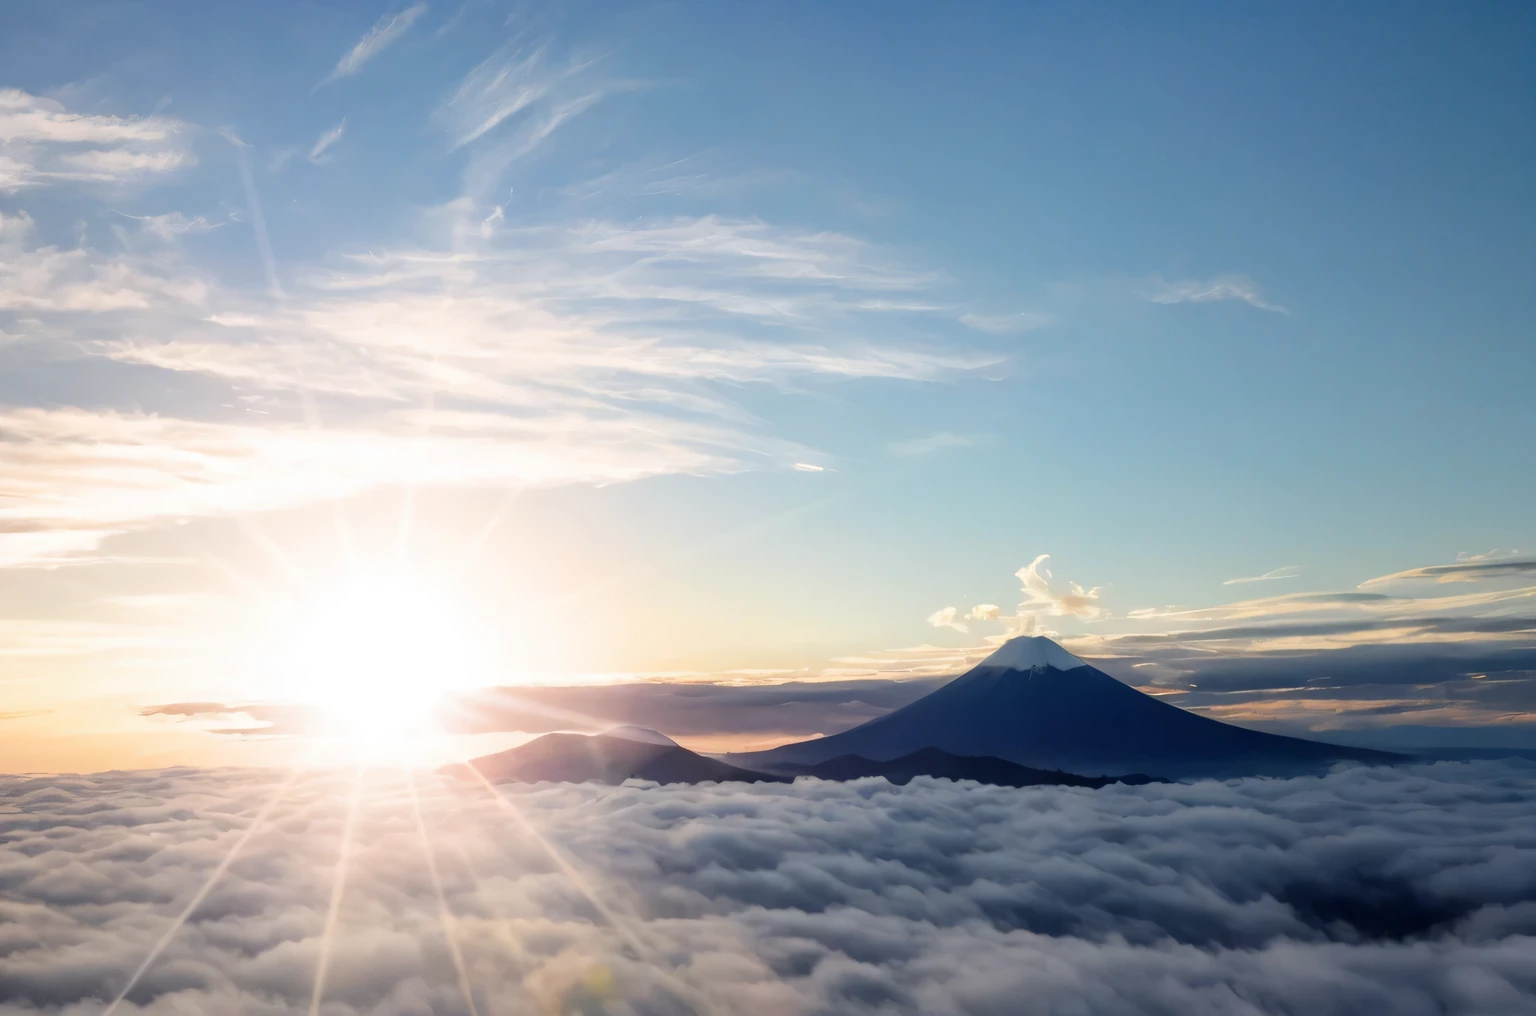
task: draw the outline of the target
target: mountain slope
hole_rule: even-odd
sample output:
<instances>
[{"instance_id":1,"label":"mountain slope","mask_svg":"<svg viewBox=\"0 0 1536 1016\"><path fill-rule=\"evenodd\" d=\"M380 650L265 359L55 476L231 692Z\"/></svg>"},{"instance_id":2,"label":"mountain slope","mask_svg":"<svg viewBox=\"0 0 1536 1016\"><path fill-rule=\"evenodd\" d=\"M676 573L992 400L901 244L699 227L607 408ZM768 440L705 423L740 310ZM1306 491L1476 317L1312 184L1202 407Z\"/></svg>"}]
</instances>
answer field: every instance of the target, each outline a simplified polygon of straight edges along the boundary
<instances>
[{"instance_id":1,"label":"mountain slope","mask_svg":"<svg viewBox=\"0 0 1536 1016\"><path fill-rule=\"evenodd\" d=\"M466 763L491 781L546 782L595 782L617 784L631 778L663 783L696 783L709 781L784 782L787 777L750 771L695 753L674 744L660 744L620 737L563 733L551 733L507 751L476 758ZM456 766L445 770L453 774L461 768Z\"/></svg>"},{"instance_id":2,"label":"mountain slope","mask_svg":"<svg viewBox=\"0 0 1536 1016\"><path fill-rule=\"evenodd\" d=\"M1343 759L1380 762L1401 760L1398 755L1252 731L1188 712L1141 692L1084 663L1047 638L1022 637L1011 640L970 671L914 703L839 734L760 752L724 756L732 763L757 768L815 765L850 753L877 761L894 759L931 746L959 756L992 756L1025 766L1089 774L1146 773L1166 777L1301 773Z\"/></svg>"},{"instance_id":3,"label":"mountain slope","mask_svg":"<svg viewBox=\"0 0 1536 1016\"><path fill-rule=\"evenodd\" d=\"M681 747L675 741L658 731L633 724L624 724L607 729L601 732L601 736L675 747Z\"/></svg>"},{"instance_id":4,"label":"mountain slope","mask_svg":"<svg viewBox=\"0 0 1536 1016\"><path fill-rule=\"evenodd\" d=\"M967 780L986 784L1015 787L1038 786L1068 786L1097 788L1116 782L1139 784L1153 782L1152 778L1138 775L1118 779L1107 777L1088 777L1065 772L1034 769L993 757L967 757L954 755L937 748L926 748L890 761L874 761L860 756L844 755L813 766L795 767L794 774L843 781L876 776L883 777L893 784L904 785L918 775L955 780Z\"/></svg>"}]
</instances>

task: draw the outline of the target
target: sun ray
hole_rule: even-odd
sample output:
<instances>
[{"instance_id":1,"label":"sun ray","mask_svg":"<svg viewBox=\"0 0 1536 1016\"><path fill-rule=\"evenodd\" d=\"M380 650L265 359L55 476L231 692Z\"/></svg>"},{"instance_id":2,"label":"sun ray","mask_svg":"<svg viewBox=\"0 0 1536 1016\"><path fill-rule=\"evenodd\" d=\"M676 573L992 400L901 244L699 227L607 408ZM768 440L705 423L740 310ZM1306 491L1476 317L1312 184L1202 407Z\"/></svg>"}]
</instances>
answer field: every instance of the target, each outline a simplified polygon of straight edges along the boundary
<instances>
[{"instance_id":1,"label":"sun ray","mask_svg":"<svg viewBox=\"0 0 1536 1016\"><path fill-rule=\"evenodd\" d=\"M501 808L509 813L527 835L539 845L619 936L635 957L648 964L667 981L684 994L692 997L698 1008L711 1016L720 1013L721 1009L698 988L681 980L661 953L644 943L631 925L631 920L617 912L600 898L588 879L574 865L557 846L544 837L528 817L507 797L499 792L486 777L471 765L465 763L463 767L471 772Z\"/></svg>"},{"instance_id":2,"label":"sun ray","mask_svg":"<svg viewBox=\"0 0 1536 1016\"><path fill-rule=\"evenodd\" d=\"M396 534L395 562L397 569L404 569L409 560L410 547L415 518L415 505L418 483L413 475L405 487L401 515ZM420 457L431 434L435 412L436 390L428 390L424 400L421 430L417 437L410 454L413 460Z\"/></svg>"},{"instance_id":3,"label":"sun ray","mask_svg":"<svg viewBox=\"0 0 1536 1016\"><path fill-rule=\"evenodd\" d=\"M338 494L328 500L331 512L333 525L345 565L349 572L356 570L357 558L352 529L346 515L342 500L342 496ZM301 404L306 422L311 430L319 434L324 428L324 424L319 411L318 405L312 392L304 391L300 394Z\"/></svg>"},{"instance_id":4,"label":"sun ray","mask_svg":"<svg viewBox=\"0 0 1536 1016\"><path fill-rule=\"evenodd\" d=\"M261 527L254 519L246 515L236 515L235 520L242 531L282 573L286 578L302 589L310 584L309 579L293 560Z\"/></svg>"},{"instance_id":5,"label":"sun ray","mask_svg":"<svg viewBox=\"0 0 1536 1016\"><path fill-rule=\"evenodd\" d=\"M463 558L462 566L466 568L478 561L480 554L492 535L516 503L526 491L526 487L514 487L501 499L496 509L471 542Z\"/></svg>"},{"instance_id":6,"label":"sun ray","mask_svg":"<svg viewBox=\"0 0 1536 1016\"><path fill-rule=\"evenodd\" d=\"M452 792L447 798L455 810L454 833L448 841L457 857L459 865L467 876L471 885L478 889L485 881L476 865L471 859L464 842L465 829L474 825L474 819L463 795ZM526 952L514 933L512 919L503 917L493 919L494 925L505 938L507 946L517 962L522 963L526 960Z\"/></svg>"},{"instance_id":7,"label":"sun ray","mask_svg":"<svg viewBox=\"0 0 1536 1016\"><path fill-rule=\"evenodd\" d=\"M353 790L345 820L335 873L321 943L321 948L308 1012L310 1016L317 1016L325 989L333 942L351 859L351 844L362 795L364 769L360 765L356 771Z\"/></svg>"},{"instance_id":8,"label":"sun ray","mask_svg":"<svg viewBox=\"0 0 1536 1016\"><path fill-rule=\"evenodd\" d=\"M265 823L277 805L296 781L299 771L295 767L265 802L254 818L170 927L165 931L139 965L123 988L104 1011L101 1016L111 1016L167 947L176 934L204 901L260 827Z\"/></svg>"},{"instance_id":9,"label":"sun ray","mask_svg":"<svg viewBox=\"0 0 1536 1016\"><path fill-rule=\"evenodd\" d=\"M525 833L537 843L554 862L561 872L571 881L606 922L613 928L636 955L649 960L648 950L629 926L628 921L618 914L599 897L587 878L571 863L557 847L546 839L521 810L472 765L465 763L463 768L470 772L502 809L509 813Z\"/></svg>"},{"instance_id":10,"label":"sun ray","mask_svg":"<svg viewBox=\"0 0 1536 1016\"><path fill-rule=\"evenodd\" d=\"M433 848L423 816L414 770L408 770L407 775L411 802L418 831L420 836L430 878L438 905L439 919L456 973L461 993L472 1016L479 1016L462 954L458 942L455 919L447 902Z\"/></svg>"}]
</instances>

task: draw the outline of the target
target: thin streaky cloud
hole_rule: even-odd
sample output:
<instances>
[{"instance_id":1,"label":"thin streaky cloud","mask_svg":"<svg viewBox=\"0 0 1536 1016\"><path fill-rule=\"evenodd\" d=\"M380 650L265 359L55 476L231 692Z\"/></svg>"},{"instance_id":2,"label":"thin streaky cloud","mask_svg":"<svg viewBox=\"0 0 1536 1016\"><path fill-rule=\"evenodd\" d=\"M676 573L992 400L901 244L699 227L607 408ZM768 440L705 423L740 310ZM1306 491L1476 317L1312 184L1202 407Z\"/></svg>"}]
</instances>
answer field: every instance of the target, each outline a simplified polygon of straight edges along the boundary
<instances>
[{"instance_id":1,"label":"thin streaky cloud","mask_svg":"<svg viewBox=\"0 0 1536 1016\"><path fill-rule=\"evenodd\" d=\"M537 47L524 54L498 54L485 60L467 74L453 95L435 114L435 118L446 127L452 136L452 147L459 148L474 141L548 94L559 75L545 72L543 65L545 48Z\"/></svg>"},{"instance_id":2,"label":"thin streaky cloud","mask_svg":"<svg viewBox=\"0 0 1536 1016\"><path fill-rule=\"evenodd\" d=\"M145 118L80 113L69 110L62 103L12 88L0 89L0 194L64 183L120 183L193 166L198 161L183 141L192 130L191 126L159 115Z\"/></svg>"},{"instance_id":3,"label":"thin streaky cloud","mask_svg":"<svg viewBox=\"0 0 1536 1016\"><path fill-rule=\"evenodd\" d=\"M1192 278L1170 282L1159 279L1155 284L1155 289L1146 296L1151 302L1168 305L1187 303L1204 303L1237 300L1259 309L1281 314L1289 314L1289 309L1266 300L1260 287L1246 276L1231 274L1204 279Z\"/></svg>"},{"instance_id":4,"label":"thin streaky cloud","mask_svg":"<svg viewBox=\"0 0 1536 1016\"><path fill-rule=\"evenodd\" d=\"M1520 558L1497 556L1497 551L1489 554L1463 556L1455 563L1414 568L1366 580L1359 585L1359 589L1405 581L1432 581L1437 583L1470 582L1509 578L1523 578L1536 576L1536 558Z\"/></svg>"},{"instance_id":5,"label":"thin streaky cloud","mask_svg":"<svg viewBox=\"0 0 1536 1016\"><path fill-rule=\"evenodd\" d=\"M320 162L325 153L342 137L345 131L346 121L345 116L337 125L324 133L318 138L308 154L308 160L312 163Z\"/></svg>"},{"instance_id":6,"label":"thin streaky cloud","mask_svg":"<svg viewBox=\"0 0 1536 1016\"><path fill-rule=\"evenodd\" d=\"M427 9L427 4L418 4L398 13L385 15L340 59L330 75L319 84L324 85L358 73L365 64L394 43L405 34Z\"/></svg>"},{"instance_id":7,"label":"thin streaky cloud","mask_svg":"<svg viewBox=\"0 0 1536 1016\"><path fill-rule=\"evenodd\" d=\"M1298 577L1300 570L1299 566L1284 566L1256 576L1240 577L1229 579L1223 582L1224 586L1266 581L1290 579Z\"/></svg>"},{"instance_id":8,"label":"thin streaky cloud","mask_svg":"<svg viewBox=\"0 0 1536 1016\"><path fill-rule=\"evenodd\" d=\"M993 334L1011 334L1037 329L1050 324L1053 319L1048 315L1032 312L1022 312L1007 314L987 314L968 312L960 315L958 320L971 329Z\"/></svg>"},{"instance_id":9,"label":"thin streaky cloud","mask_svg":"<svg viewBox=\"0 0 1536 1016\"><path fill-rule=\"evenodd\" d=\"M971 447L977 444L977 439L972 436L947 432L939 432L933 434L892 443L887 447L891 454L903 457L913 457L931 454L942 450Z\"/></svg>"},{"instance_id":10,"label":"thin streaky cloud","mask_svg":"<svg viewBox=\"0 0 1536 1016\"><path fill-rule=\"evenodd\" d=\"M220 133L235 146L237 163L247 200L247 210L251 218L253 233L268 281L269 294L278 301L286 298L280 279L260 203L247 151L248 145L230 130Z\"/></svg>"}]
</instances>

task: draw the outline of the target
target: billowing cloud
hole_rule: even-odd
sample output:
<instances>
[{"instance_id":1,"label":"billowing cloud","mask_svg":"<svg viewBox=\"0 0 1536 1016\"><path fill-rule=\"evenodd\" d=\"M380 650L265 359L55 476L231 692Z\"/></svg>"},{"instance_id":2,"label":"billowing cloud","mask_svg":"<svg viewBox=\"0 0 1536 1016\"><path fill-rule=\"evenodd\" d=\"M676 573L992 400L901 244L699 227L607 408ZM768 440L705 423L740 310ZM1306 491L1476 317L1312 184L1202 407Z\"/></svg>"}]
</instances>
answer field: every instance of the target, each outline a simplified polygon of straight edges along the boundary
<instances>
[{"instance_id":1,"label":"billowing cloud","mask_svg":"<svg viewBox=\"0 0 1536 1016\"><path fill-rule=\"evenodd\" d=\"M1201 303L1231 300L1239 300L1259 309L1284 314L1289 313L1284 307L1271 303L1264 298L1261 288L1249 278L1239 275L1225 275L1206 279L1186 279L1173 282L1158 280L1155 289L1146 297L1153 302L1162 304Z\"/></svg>"},{"instance_id":2,"label":"billowing cloud","mask_svg":"<svg viewBox=\"0 0 1536 1016\"><path fill-rule=\"evenodd\" d=\"M334 69L321 84L327 84L358 73L364 65L400 39L427 10L425 3L412 6L402 11L385 14L369 30L338 62Z\"/></svg>"},{"instance_id":3,"label":"billowing cloud","mask_svg":"<svg viewBox=\"0 0 1536 1016\"><path fill-rule=\"evenodd\" d=\"M961 621L959 609L948 606L928 617L928 623L936 627L946 627L962 632L970 631L965 621L999 622L1003 627L1003 634L988 637L985 645L959 651L962 655L949 661L958 667L974 662L994 649L1005 639L1023 635L1054 634L1044 623L1044 618L1072 618L1080 620L1093 620L1105 615L1098 602L1101 587L1086 589L1072 581L1064 591L1053 587L1051 571L1044 565L1050 555L1042 554L1014 574L1021 584L1022 599L1013 615L1004 615L999 606L992 604L975 604ZM956 650L942 650L952 657Z\"/></svg>"},{"instance_id":4,"label":"billowing cloud","mask_svg":"<svg viewBox=\"0 0 1536 1016\"><path fill-rule=\"evenodd\" d=\"M8 779L0 786L0 911L12 937L0 958L0 1005L15 1015L96 1011L130 987L121 1013L292 1012L308 1008L321 967L325 1013L520 1012L1000 1014L1074 1012L1086 1016L1205 1012L1525 1014L1535 990L1536 817L1527 805L1536 785L1530 766L1483 764L1339 771L1323 779L1249 780L1099 790L999 788L920 779L901 789L880 781L714 786L509 786L496 799L481 786L391 773L301 775L289 789L270 771L177 771ZM324 935L338 872L345 873L331 938Z\"/></svg>"},{"instance_id":5,"label":"billowing cloud","mask_svg":"<svg viewBox=\"0 0 1536 1016\"><path fill-rule=\"evenodd\" d=\"M185 143L186 125L163 117L136 118L71 112L59 102L12 88L0 89L0 194L61 182L117 183L167 172L195 163L195 159Z\"/></svg>"},{"instance_id":6,"label":"billowing cloud","mask_svg":"<svg viewBox=\"0 0 1536 1016\"><path fill-rule=\"evenodd\" d=\"M1101 587L1085 589L1076 582L1069 583L1067 591L1060 592L1053 589L1051 571L1044 566L1050 555L1042 554L1015 573L1021 584L1025 598L1019 605L1019 616L1038 615L1091 619L1099 617L1103 611L1098 602Z\"/></svg>"},{"instance_id":7,"label":"billowing cloud","mask_svg":"<svg viewBox=\"0 0 1536 1016\"><path fill-rule=\"evenodd\" d=\"M957 617L958 613L957 608L951 606L947 606L933 613L927 618L927 622L934 627L949 628L962 633L968 631L968 626Z\"/></svg>"}]
</instances>

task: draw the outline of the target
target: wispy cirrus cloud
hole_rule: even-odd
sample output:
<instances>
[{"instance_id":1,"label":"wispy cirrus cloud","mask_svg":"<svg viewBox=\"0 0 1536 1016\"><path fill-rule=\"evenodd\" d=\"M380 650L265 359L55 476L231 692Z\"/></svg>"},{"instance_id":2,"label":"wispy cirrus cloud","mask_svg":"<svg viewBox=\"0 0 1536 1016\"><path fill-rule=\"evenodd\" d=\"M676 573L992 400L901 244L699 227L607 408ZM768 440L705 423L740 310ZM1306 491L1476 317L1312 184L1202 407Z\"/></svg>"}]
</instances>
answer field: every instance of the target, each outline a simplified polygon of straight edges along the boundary
<instances>
[{"instance_id":1,"label":"wispy cirrus cloud","mask_svg":"<svg viewBox=\"0 0 1536 1016\"><path fill-rule=\"evenodd\" d=\"M193 274L173 271L163 262L124 255L108 255L90 248L65 248L37 243L34 220L25 212L0 215L0 312L76 312L88 314L129 310L145 310L162 303L200 304L208 294L205 281ZM170 232L177 220L165 219L150 223L148 230L158 236Z\"/></svg>"},{"instance_id":2,"label":"wispy cirrus cloud","mask_svg":"<svg viewBox=\"0 0 1536 1016\"><path fill-rule=\"evenodd\" d=\"M936 276L906 268L871 246L848 236L712 217L632 225L598 221L482 231L469 207L460 202L440 213L461 242L453 249L402 248L355 254L300 275L301 286L285 301L231 292L197 276L174 244L201 221L173 215L139 218L165 244L143 253L40 246L25 215L0 219L5 301L23 342L60 339L97 360L238 386L223 417L188 419L171 405L119 411L81 407L12 407L0 412L1 480L12 497L0 510L0 555L9 565L96 562L105 537L182 518L266 511L398 484L523 486L613 482L663 473L705 474L759 467L802 468L818 463L815 451L770 437L713 382L780 384L813 376L936 379L996 361L994 356L896 339L909 312L887 308L920 297ZM323 431L303 426L296 394L340 400ZM415 409L430 392L438 406L428 418Z\"/></svg>"},{"instance_id":3,"label":"wispy cirrus cloud","mask_svg":"<svg viewBox=\"0 0 1536 1016\"><path fill-rule=\"evenodd\" d=\"M1420 567L1373 578L1360 583L1358 588L1364 589L1396 583L1423 580L1439 583L1474 582L1512 578L1536 578L1536 558L1525 556L1516 551L1491 551L1483 554L1460 554L1454 563Z\"/></svg>"},{"instance_id":4,"label":"wispy cirrus cloud","mask_svg":"<svg viewBox=\"0 0 1536 1016\"><path fill-rule=\"evenodd\" d=\"M1300 570L1299 566L1284 566L1256 576L1240 577L1229 579L1223 582L1223 585L1232 585L1291 579L1299 576Z\"/></svg>"},{"instance_id":5,"label":"wispy cirrus cloud","mask_svg":"<svg viewBox=\"0 0 1536 1016\"><path fill-rule=\"evenodd\" d=\"M903 457L923 456L947 449L971 447L978 443L975 437L947 432L938 432L933 434L892 443L887 447L891 454Z\"/></svg>"},{"instance_id":6,"label":"wispy cirrus cloud","mask_svg":"<svg viewBox=\"0 0 1536 1016\"><path fill-rule=\"evenodd\" d=\"M461 147L478 139L548 95L556 82L569 75L572 70L552 71L546 67L547 51L543 45L524 51L505 50L488 58L469 72L446 102L436 112L433 117L449 134L453 148Z\"/></svg>"},{"instance_id":7,"label":"wispy cirrus cloud","mask_svg":"<svg viewBox=\"0 0 1536 1016\"><path fill-rule=\"evenodd\" d=\"M362 70L363 66L399 40L427 10L427 5L422 2L399 12L384 14L348 52L343 55L329 75L319 83L323 86L356 74Z\"/></svg>"},{"instance_id":8,"label":"wispy cirrus cloud","mask_svg":"<svg viewBox=\"0 0 1536 1016\"><path fill-rule=\"evenodd\" d=\"M753 457L792 456L796 448L714 426L640 413L600 415L557 405L535 415L514 416L482 412L401 410L319 430L303 423L208 422L139 413L114 413L76 409L18 409L0 412L0 485L9 495L0 508L0 559L13 565L95 563L94 549L108 536L179 519L267 511L349 495L387 485L535 486L621 482L659 474L706 474L739 470Z\"/></svg>"},{"instance_id":9,"label":"wispy cirrus cloud","mask_svg":"<svg viewBox=\"0 0 1536 1016\"><path fill-rule=\"evenodd\" d=\"M1282 314L1290 313L1287 309L1267 300L1257 283L1243 275L1223 275L1206 279L1192 278L1170 282L1157 278L1146 298L1159 304L1201 303L1237 300L1259 309Z\"/></svg>"},{"instance_id":10,"label":"wispy cirrus cloud","mask_svg":"<svg viewBox=\"0 0 1536 1016\"><path fill-rule=\"evenodd\" d=\"M870 246L845 236L780 228L760 221L703 217L636 226L599 222L504 232L455 252L410 249L355 255L308 277L307 297L288 306L219 320L240 321L246 327L203 327L193 335L141 334L92 346L104 356L176 370L192 370L256 384L383 398L417 398L422 390L520 405L533 396L547 400L551 385L590 398L685 397L703 407L704 391L663 392L654 386L710 380L765 380L801 374L928 379L996 363L997 355L896 344L881 336L895 319L881 305L886 294L923 290L931 278L886 261Z\"/></svg>"},{"instance_id":11,"label":"wispy cirrus cloud","mask_svg":"<svg viewBox=\"0 0 1536 1016\"><path fill-rule=\"evenodd\" d=\"M118 212L122 217L138 222L140 227L144 232L166 241L173 241L183 236L211 231L225 225L227 222L212 222L204 216L188 216L178 211L156 215L134 215L122 212Z\"/></svg>"},{"instance_id":12,"label":"wispy cirrus cloud","mask_svg":"<svg viewBox=\"0 0 1536 1016\"><path fill-rule=\"evenodd\" d=\"M1298 593L1206 606L1132 610L1124 616L1142 629L1073 637L1073 651L1100 658L1103 668L1133 684L1146 685L1175 704L1223 718L1293 733L1355 731L1411 724L1393 743L1413 745L1414 728L1436 726L1465 733L1434 735L1452 743L1475 744L1505 729L1528 729L1536 747L1536 585L1530 584L1536 568L1522 558L1498 555L1463 555L1459 562L1410 569L1366 581L1354 589ZM1447 594L1442 582L1481 582L1482 588Z\"/></svg>"},{"instance_id":13,"label":"wispy cirrus cloud","mask_svg":"<svg viewBox=\"0 0 1536 1016\"><path fill-rule=\"evenodd\" d=\"M535 45L506 47L477 65L433 114L434 121L448 136L452 149L468 148L471 153L465 173L465 195L477 201L496 191L509 167L540 148L552 135L617 90L634 90L637 82L608 80L596 76L602 61L600 57L555 57L548 42Z\"/></svg>"},{"instance_id":14,"label":"wispy cirrus cloud","mask_svg":"<svg viewBox=\"0 0 1536 1016\"><path fill-rule=\"evenodd\" d=\"M968 312L960 315L958 319L964 325L975 330L996 334L1008 334L1034 330L1051 324L1053 320L1049 315L1032 312L1020 312L1008 314L989 314L973 312Z\"/></svg>"},{"instance_id":15,"label":"wispy cirrus cloud","mask_svg":"<svg viewBox=\"0 0 1536 1016\"><path fill-rule=\"evenodd\" d=\"M186 143L187 125L158 115L144 118L70 112L62 103L12 88L0 89L0 194L62 182L122 183L195 165L196 159Z\"/></svg>"},{"instance_id":16,"label":"wispy cirrus cloud","mask_svg":"<svg viewBox=\"0 0 1536 1016\"><path fill-rule=\"evenodd\" d=\"M345 131L346 120L344 117L336 126L323 133L316 141L309 151L307 158L312 163L318 163L323 161L328 150L341 139Z\"/></svg>"}]
</instances>

